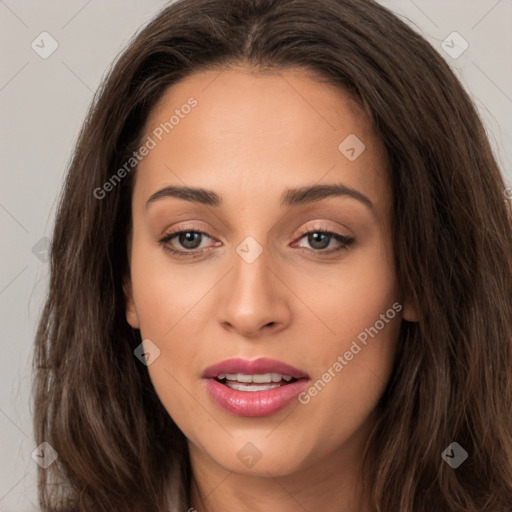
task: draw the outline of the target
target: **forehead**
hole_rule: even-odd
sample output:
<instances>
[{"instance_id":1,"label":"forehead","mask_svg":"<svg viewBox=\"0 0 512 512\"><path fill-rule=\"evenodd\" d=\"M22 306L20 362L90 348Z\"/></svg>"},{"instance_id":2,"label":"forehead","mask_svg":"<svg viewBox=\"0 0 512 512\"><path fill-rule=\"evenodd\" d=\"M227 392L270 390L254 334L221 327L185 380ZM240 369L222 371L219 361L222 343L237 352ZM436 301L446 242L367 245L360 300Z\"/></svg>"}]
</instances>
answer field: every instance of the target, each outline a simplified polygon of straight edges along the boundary
<instances>
[{"instance_id":1,"label":"forehead","mask_svg":"<svg viewBox=\"0 0 512 512\"><path fill-rule=\"evenodd\" d=\"M145 126L143 139L150 137L156 144L142 160L137 169L136 194L146 197L160 187L170 184L197 186L218 190L221 194L265 196L292 186L308 186L316 183L341 181L347 186L365 190L377 203L389 201L389 188L385 154L382 144L359 105L345 92L318 80L304 70L292 69L261 73L244 67L232 69L200 71L168 88L150 113Z\"/></svg>"}]
</instances>

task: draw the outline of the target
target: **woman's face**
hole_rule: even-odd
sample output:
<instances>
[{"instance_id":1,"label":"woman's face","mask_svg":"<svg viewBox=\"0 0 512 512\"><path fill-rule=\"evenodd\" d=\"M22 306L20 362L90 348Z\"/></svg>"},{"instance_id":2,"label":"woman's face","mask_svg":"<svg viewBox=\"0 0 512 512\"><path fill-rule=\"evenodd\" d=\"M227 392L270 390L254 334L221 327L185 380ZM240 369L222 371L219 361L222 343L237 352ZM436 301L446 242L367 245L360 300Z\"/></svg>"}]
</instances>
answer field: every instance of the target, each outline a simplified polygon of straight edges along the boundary
<instances>
[{"instance_id":1,"label":"woman's face","mask_svg":"<svg viewBox=\"0 0 512 512\"><path fill-rule=\"evenodd\" d=\"M261 75L242 67L230 70L200 72L169 88L149 117L142 142L132 201L131 276L126 282L128 323L140 330L149 359L148 370L158 396L171 417L188 439L192 462L217 466L236 473L281 476L316 466L329 468L325 461L357 460L375 416L373 412L390 376L401 318L413 315L399 294L391 244L392 198L383 147L359 109L346 95L296 69Z\"/></svg>"}]
</instances>

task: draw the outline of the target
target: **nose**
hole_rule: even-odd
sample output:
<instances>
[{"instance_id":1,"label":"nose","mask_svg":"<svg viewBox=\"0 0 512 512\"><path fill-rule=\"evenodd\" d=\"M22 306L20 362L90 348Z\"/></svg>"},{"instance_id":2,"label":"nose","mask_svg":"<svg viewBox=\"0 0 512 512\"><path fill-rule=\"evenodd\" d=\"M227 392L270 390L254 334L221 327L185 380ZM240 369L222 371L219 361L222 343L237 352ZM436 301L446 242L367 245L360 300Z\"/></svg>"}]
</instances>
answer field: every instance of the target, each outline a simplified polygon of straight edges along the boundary
<instances>
[{"instance_id":1,"label":"nose","mask_svg":"<svg viewBox=\"0 0 512 512\"><path fill-rule=\"evenodd\" d=\"M248 263L235 253L234 260L234 267L224 281L217 311L218 319L224 329L235 332L243 336L252 338L281 331L289 325L291 318L288 289L278 277L278 272L272 268L272 263L269 259L267 254L264 250L255 261Z\"/></svg>"}]
</instances>

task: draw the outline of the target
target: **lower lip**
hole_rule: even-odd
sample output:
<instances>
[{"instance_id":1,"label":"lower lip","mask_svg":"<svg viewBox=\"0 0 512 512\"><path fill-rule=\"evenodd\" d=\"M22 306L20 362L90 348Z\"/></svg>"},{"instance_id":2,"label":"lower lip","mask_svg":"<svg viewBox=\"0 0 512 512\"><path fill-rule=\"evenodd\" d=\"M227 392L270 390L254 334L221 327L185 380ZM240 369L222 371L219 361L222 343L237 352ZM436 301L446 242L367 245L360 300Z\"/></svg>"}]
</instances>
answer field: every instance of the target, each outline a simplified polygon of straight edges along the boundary
<instances>
[{"instance_id":1,"label":"lower lip","mask_svg":"<svg viewBox=\"0 0 512 512\"><path fill-rule=\"evenodd\" d=\"M241 391L232 389L212 378L206 379L206 387L212 399L221 407L228 412L238 416L257 417L272 415L282 410L296 400L299 394L306 389L307 385L309 379L301 379L291 383L267 390L261 391Z\"/></svg>"}]
</instances>

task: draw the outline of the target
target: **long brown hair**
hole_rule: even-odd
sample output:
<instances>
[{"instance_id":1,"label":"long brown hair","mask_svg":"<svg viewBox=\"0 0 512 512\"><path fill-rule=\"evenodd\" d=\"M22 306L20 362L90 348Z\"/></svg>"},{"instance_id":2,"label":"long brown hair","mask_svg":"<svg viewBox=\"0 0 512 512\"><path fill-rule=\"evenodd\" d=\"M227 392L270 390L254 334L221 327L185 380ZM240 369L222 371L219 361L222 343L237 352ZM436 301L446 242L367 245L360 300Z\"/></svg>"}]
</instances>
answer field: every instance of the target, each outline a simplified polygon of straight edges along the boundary
<instances>
[{"instance_id":1,"label":"long brown hair","mask_svg":"<svg viewBox=\"0 0 512 512\"><path fill-rule=\"evenodd\" d=\"M39 469L39 498L43 512L86 511L186 511L191 472L185 438L157 398L146 369L132 354L141 341L140 332L126 324L122 277L129 271L127 257L134 169L102 199L93 191L103 186L137 149L147 115L166 89L189 74L202 69L221 69L244 62L259 70L302 67L349 93L361 104L385 146L392 174L395 255L398 280L421 314L417 323L403 321L393 373L378 406L379 416L365 453L367 489L376 512L474 512L510 510L512 502L512 247L511 206L504 194L505 186L474 105L444 60L426 41L385 8L371 0L179 0L162 10L135 38L113 66L95 98L77 142L59 206L51 248L51 272L49 292L35 340L34 420L36 443L49 442L60 456L47 470ZM468 459L455 470L440 455L454 441L467 451Z\"/></svg>"}]
</instances>

